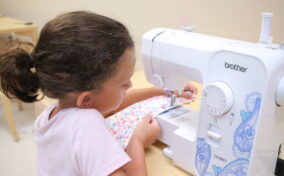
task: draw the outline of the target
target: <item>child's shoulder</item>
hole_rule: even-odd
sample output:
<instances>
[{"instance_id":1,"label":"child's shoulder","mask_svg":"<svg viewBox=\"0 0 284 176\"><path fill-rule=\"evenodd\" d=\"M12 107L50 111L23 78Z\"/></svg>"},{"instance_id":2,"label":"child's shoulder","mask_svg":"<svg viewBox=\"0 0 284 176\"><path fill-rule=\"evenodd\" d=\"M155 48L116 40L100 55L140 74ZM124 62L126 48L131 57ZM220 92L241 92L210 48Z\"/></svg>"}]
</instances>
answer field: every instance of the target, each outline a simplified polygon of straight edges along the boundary
<instances>
[{"instance_id":1,"label":"child's shoulder","mask_svg":"<svg viewBox=\"0 0 284 176\"><path fill-rule=\"evenodd\" d=\"M104 117L102 115L98 110L94 109L90 109L92 108L88 109L76 108L76 112L77 110L79 114L86 116L96 116L102 118Z\"/></svg>"},{"instance_id":2,"label":"child's shoulder","mask_svg":"<svg viewBox=\"0 0 284 176\"><path fill-rule=\"evenodd\" d=\"M79 109L79 107L76 111L77 113L75 116L75 118L73 118L72 123L73 124L71 128L72 134L76 134L76 133L80 134L81 138L86 138L98 135L103 136L109 136L109 131L106 125L105 120L101 113L99 112L95 109Z\"/></svg>"},{"instance_id":3,"label":"child's shoulder","mask_svg":"<svg viewBox=\"0 0 284 176\"><path fill-rule=\"evenodd\" d=\"M73 108L69 110L68 115L73 116L75 116L77 124L78 123L84 124L93 123L97 123L99 122L104 124L105 123L104 118L100 112L95 109L87 109L77 108Z\"/></svg>"}]
</instances>

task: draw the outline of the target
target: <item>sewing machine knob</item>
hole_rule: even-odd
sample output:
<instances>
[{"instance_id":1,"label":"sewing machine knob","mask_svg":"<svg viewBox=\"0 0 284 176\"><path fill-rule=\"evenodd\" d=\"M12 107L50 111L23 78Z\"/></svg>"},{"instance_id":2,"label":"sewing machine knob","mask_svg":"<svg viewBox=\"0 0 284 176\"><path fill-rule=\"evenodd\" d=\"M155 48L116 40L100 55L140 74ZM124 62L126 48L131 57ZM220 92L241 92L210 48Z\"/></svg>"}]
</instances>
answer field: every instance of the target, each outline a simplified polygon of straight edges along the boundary
<instances>
[{"instance_id":1,"label":"sewing machine knob","mask_svg":"<svg viewBox=\"0 0 284 176\"><path fill-rule=\"evenodd\" d=\"M205 110L211 115L214 116L220 116L228 112L231 108L233 104L233 94L231 89L226 83L222 82L214 82L205 87L203 91L202 100L202 105Z\"/></svg>"},{"instance_id":2,"label":"sewing machine knob","mask_svg":"<svg viewBox=\"0 0 284 176\"><path fill-rule=\"evenodd\" d=\"M152 78L153 82L154 85L159 88L164 88L164 82L163 78L159 75L158 74L154 74Z\"/></svg>"},{"instance_id":3,"label":"sewing machine knob","mask_svg":"<svg viewBox=\"0 0 284 176\"><path fill-rule=\"evenodd\" d=\"M279 106L283 106L284 104L284 76L283 76L280 81L277 88L276 93L276 98L275 96L276 100L276 104Z\"/></svg>"}]
</instances>

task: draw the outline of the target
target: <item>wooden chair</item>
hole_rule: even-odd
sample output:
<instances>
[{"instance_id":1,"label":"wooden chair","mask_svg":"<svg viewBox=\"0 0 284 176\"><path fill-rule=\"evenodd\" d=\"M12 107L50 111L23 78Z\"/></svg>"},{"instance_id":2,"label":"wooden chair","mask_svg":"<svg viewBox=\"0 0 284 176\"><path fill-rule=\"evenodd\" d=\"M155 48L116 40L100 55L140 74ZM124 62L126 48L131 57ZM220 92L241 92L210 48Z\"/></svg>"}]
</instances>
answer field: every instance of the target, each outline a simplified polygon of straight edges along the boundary
<instances>
[{"instance_id":1,"label":"wooden chair","mask_svg":"<svg viewBox=\"0 0 284 176\"><path fill-rule=\"evenodd\" d=\"M32 43L36 43L36 42L38 38L37 26L34 24L27 23L27 22L16 19L6 16L1 16L0 21L0 34L10 34L11 38L10 37L10 42L14 40L15 39L15 35L20 35L30 37ZM18 135L11 106L10 101L2 92L0 92L0 96L1 98L4 111L11 133L15 142L19 141L20 139ZM23 108L22 102L18 101L17 101L19 110L20 109L21 111Z\"/></svg>"},{"instance_id":2,"label":"wooden chair","mask_svg":"<svg viewBox=\"0 0 284 176\"><path fill-rule=\"evenodd\" d=\"M17 130L13 115L11 106L10 101L1 91L0 94L2 102L4 112L10 129L10 131L15 142L18 142L20 140ZM23 108L23 106L21 102L19 100L18 103L18 107L21 111Z\"/></svg>"}]
</instances>

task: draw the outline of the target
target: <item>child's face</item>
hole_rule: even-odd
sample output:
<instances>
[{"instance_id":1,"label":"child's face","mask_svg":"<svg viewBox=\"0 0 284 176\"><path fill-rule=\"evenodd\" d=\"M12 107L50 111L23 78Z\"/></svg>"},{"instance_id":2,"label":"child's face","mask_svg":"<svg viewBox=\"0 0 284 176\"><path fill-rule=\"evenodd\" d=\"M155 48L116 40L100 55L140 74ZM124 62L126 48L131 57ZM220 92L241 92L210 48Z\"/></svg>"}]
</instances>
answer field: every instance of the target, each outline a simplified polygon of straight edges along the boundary
<instances>
[{"instance_id":1,"label":"child's face","mask_svg":"<svg viewBox=\"0 0 284 176\"><path fill-rule=\"evenodd\" d=\"M94 105L95 109L96 109L102 113L106 113L116 109L122 102L125 96L126 90L130 88L132 84L130 79L133 74L135 66L135 52L134 48L130 48L125 51L123 55L122 55L118 64L117 73L112 77L104 83L100 92L95 94L94 99Z\"/></svg>"}]
</instances>

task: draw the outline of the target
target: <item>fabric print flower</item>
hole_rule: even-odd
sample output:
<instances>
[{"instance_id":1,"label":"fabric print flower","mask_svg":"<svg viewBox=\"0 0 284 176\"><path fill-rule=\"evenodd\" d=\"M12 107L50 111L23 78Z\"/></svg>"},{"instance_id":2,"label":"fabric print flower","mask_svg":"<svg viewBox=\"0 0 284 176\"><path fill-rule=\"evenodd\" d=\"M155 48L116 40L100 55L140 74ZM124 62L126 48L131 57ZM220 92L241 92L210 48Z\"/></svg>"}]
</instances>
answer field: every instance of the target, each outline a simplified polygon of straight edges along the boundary
<instances>
[{"instance_id":1,"label":"fabric print flower","mask_svg":"<svg viewBox=\"0 0 284 176\"><path fill-rule=\"evenodd\" d=\"M106 119L106 124L108 127L112 132L116 140L117 140L121 147L126 148L127 145L133 133L137 123L141 121L147 114L151 114L155 117L161 113L166 111L169 109L173 108L173 106L170 106L170 97L164 96L156 96L136 103L111 116ZM191 100L183 98L178 97L175 102L174 107L181 105L185 103L189 103L192 101Z\"/></svg>"}]
</instances>

